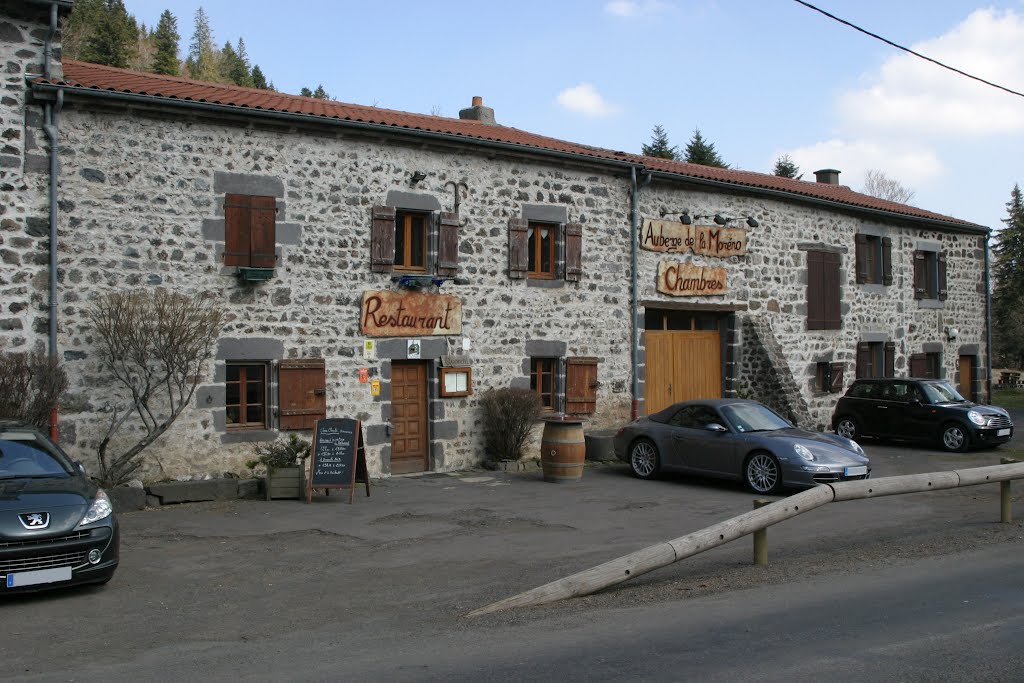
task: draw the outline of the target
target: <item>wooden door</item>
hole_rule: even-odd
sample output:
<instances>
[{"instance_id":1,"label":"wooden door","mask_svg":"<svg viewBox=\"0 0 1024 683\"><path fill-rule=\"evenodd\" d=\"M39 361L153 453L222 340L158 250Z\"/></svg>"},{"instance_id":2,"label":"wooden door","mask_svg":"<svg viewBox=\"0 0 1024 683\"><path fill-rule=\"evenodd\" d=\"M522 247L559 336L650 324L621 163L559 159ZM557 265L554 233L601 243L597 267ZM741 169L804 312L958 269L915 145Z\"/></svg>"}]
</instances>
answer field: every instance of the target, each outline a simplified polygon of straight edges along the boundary
<instances>
[{"instance_id":1,"label":"wooden door","mask_svg":"<svg viewBox=\"0 0 1024 683\"><path fill-rule=\"evenodd\" d=\"M645 413L649 415L676 402L700 398L721 398L721 374L720 333L716 331L659 331L649 330L645 332L646 356Z\"/></svg>"},{"instance_id":2,"label":"wooden door","mask_svg":"<svg viewBox=\"0 0 1024 683\"><path fill-rule=\"evenodd\" d=\"M974 402L975 398L973 389L974 363L975 357L970 355L959 355L958 382L958 390L962 396Z\"/></svg>"},{"instance_id":3,"label":"wooden door","mask_svg":"<svg viewBox=\"0 0 1024 683\"><path fill-rule=\"evenodd\" d=\"M391 474L422 472L429 469L429 451L427 412L426 365L421 362L393 362L391 372L391 422L393 428L391 442Z\"/></svg>"}]
</instances>

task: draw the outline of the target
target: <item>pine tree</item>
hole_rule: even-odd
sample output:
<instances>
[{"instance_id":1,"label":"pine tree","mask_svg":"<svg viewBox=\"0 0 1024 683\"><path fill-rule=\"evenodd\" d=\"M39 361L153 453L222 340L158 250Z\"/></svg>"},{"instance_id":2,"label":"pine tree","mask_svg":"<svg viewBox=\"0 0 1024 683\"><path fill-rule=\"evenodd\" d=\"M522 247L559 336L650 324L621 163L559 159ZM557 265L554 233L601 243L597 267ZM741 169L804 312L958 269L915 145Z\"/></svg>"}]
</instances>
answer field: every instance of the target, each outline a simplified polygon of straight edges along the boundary
<instances>
[{"instance_id":1,"label":"pine tree","mask_svg":"<svg viewBox=\"0 0 1024 683\"><path fill-rule=\"evenodd\" d=\"M254 87L254 82L246 49L244 39L239 37L235 52L236 56L229 73L230 79L234 84L245 87Z\"/></svg>"},{"instance_id":2,"label":"pine tree","mask_svg":"<svg viewBox=\"0 0 1024 683\"><path fill-rule=\"evenodd\" d=\"M1024 200L1019 185L1015 185L1011 193L1011 199L1007 204L1007 218L1001 220L1006 226L995 234L994 256L993 329L995 355L1002 363L1014 367L1024 367Z\"/></svg>"},{"instance_id":3,"label":"pine tree","mask_svg":"<svg viewBox=\"0 0 1024 683\"><path fill-rule=\"evenodd\" d=\"M299 94L304 97L311 97L313 96L313 92L307 87L302 87Z\"/></svg>"},{"instance_id":4,"label":"pine tree","mask_svg":"<svg viewBox=\"0 0 1024 683\"><path fill-rule=\"evenodd\" d=\"M686 151L685 161L692 163L722 168L728 168L728 166L720 157L715 149L715 145L704 140L698 128L696 128L693 136L686 147Z\"/></svg>"},{"instance_id":5,"label":"pine tree","mask_svg":"<svg viewBox=\"0 0 1024 683\"><path fill-rule=\"evenodd\" d=\"M180 74L180 63L178 57L178 46L180 39L177 27L177 20L169 10L163 10L154 35L154 42L156 50L152 68L154 73L175 76Z\"/></svg>"},{"instance_id":6,"label":"pine tree","mask_svg":"<svg viewBox=\"0 0 1024 683\"><path fill-rule=\"evenodd\" d=\"M318 84L317 88L313 91L312 97L319 99L327 100L331 99L330 96L321 84Z\"/></svg>"},{"instance_id":7,"label":"pine tree","mask_svg":"<svg viewBox=\"0 0 1024 683\"><path fill-rule=\"evenodd\" d=\"M61 36L62 42L62 53L65 58L84 60L86 45L94 33L101 16L105 11L104 0L76 0L67 19L63 24Z\"/></svg>"},{"instance_id":8,"label":"pine tree","mask_svg":"<svg viewBox=\"0 0 1024 683\"><path fill-rule=\"evenodd\" d=\"M189 76L198 80L212 81L216 82L220 76L218 67L216 50L213 46L213 37L208 18L203 8L199 7L196 11L194 29L190 45L189 54L186 64Z\"/></svg>"},{"instance_id":9,"label":"pine tree","mask_svg":"<svg viewBox=\"0 0 1024 683\"><path fill-rule=\"evenodd\" d=\"M253 85L253 87L261 89L274 89L269 86L265 76L259 66L254 64L251 71L251 78Z\"/></svg>"},{"instance_id":10,"label":"pine tree","mask_svg":"<svg viewBox=\"0 0 1024 683\"><path fill-rule=\"evenodd\" d=\"M784 154L776 160L773 172L774 175L798 180L802 178L799 167L795 163L788 154Z\"/></svg>"},{"instance_id":11,"label":"pine tree","mask_svg":"<svg viewBox=\"0 0 1024 683\"><path fill-rule=\"evenodd\" d=\"M122 0L105 0L98 8L94 20L93 30L86 40L81 55L85 61L123 68L127 68L135 54L138 28L134 18L128 14Z\"/></svg>"},{"instance_id":12,"label":"pine tree","mask_svg":"<svg viewBox=\"0 0 1024 683\"><path fill-rule=\"evenodd\" d=\"M664 129L659 125L654 125L651 144L646 144L642 145L642 154L646 156L662 158L673 160L679 160L678 147L670 145L668 137Z\"/></svg>"}]
</instances>

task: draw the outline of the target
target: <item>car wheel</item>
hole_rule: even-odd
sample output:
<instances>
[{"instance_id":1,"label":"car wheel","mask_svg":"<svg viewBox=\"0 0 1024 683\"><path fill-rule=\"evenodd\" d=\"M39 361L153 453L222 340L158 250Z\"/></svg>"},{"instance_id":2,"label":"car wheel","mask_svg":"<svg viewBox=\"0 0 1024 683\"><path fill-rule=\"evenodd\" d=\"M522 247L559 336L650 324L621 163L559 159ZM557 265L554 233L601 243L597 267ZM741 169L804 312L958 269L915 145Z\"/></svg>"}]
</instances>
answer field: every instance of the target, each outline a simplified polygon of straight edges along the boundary
<instances>
[{"instance_id":1,"label":"car wheel","mask_svg":"<svg viewBox=\"0 0 1024 683\"><path fill-rule=\"evenodd\" d=\"M838 435L851 440L855 440L861 435L859 425L852 417L844 416L836 423L836 432Z\"/></svg>"},{"instance_id":2,"label":"car wheel","mask_svg":"<svg viewBox=\"0 0 1024 683\"><path fill-rule=\"evenodd\" d=\"M966 450L969 444L969 437L966 431L960 424L954 423L950 423L943 427L941 439L942 446L945 450L953 452L962 452Z\"/></svg>"},{"instance_id":3,"label":"car wheel","mask_svg":"<svg viewBox=\"0 0 1024 683\"><path fill-rule=\"evenodd\" d=\"M779 492L782 487L782 474L779 462L771 453L759 451L749 455L745 463L743 474L746 485L753 491L760 494L771 494Z\"/></svg>"},{"instance_id":4,"label":"car wheel","mask_svg":"<svg viewBox=\"0 0 1024 683\"><path fill-rule=\"evenodd\" d=\"M660 459L657 447L653 442L647 439L640 439L631 445L629 462L633 474L640 479L651 479L657 476L660 469Z\"/></svg>"}]
</instances>

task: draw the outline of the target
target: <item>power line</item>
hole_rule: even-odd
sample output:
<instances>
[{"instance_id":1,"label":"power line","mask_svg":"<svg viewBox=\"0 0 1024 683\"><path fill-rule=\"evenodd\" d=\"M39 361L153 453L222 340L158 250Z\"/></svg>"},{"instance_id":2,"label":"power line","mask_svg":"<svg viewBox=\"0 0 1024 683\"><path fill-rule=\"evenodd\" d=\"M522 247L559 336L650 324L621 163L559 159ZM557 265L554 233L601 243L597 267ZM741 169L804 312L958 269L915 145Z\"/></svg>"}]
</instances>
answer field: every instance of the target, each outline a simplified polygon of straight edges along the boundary
<instances>
[{"instance_id":1,"label":"power line","mask_svg":"<svg viewBox=\"0 0 1024 683\"><path fill-rule=\"evenodd\" d=\"M1017 96L1024 97L1024 93L1019 92L968 73L959 69L955 68L903 46L862 28L850 22L836 16L803 0L793 0L796 2L827 17L898 49L951 71L974 80Z\"/></svg>"}]
</instances>

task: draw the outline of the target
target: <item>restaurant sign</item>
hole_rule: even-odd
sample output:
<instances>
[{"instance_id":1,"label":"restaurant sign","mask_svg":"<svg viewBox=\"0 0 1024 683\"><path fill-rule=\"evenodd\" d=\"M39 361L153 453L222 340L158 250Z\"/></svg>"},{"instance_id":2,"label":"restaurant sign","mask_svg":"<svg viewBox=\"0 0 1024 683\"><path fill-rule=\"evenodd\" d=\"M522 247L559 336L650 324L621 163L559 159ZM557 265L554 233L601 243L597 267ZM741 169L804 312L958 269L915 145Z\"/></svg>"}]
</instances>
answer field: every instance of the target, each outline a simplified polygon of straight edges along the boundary
<instances>
[{"instance_id":1,"label":"restaurant sign","mask_svg":"<svg viewBox=\"0 0 1024 683\"><path fill-rule=\"evenodd\" d=\"M696 266L690 263L670 261L662 261L659 265L657 280L657 291L664 294L675 296L696 296L719 295L725 294L727 290L725 268L717 268Z\"/></svg>"},{"instance_id":2,"label":"restaurant sign","mask_svg":"<svg viewBox=\"0 0 1024 683\"><path fill-rule=\"evenodd\" d=\"M740 256L747 253L747 231L742 229L714 226L687 225L677 221L644 219L640 240L640 247L650 251L680 253L691 252L695 254L717 257Z\"/></svg>"},{"instance_id":3,"label":"restaurant sign","mask_svg":"<svg viewBox=\"0 0 1024 683\"><path fill-rule=\"evenodd\" d=\"M409 337L451 335L460 335L462 330L462 304L460 299L449 295L381 290L382 291L364 291L360 316L362 333L367 336L390 337Z\"/></svg>"}]
</instances>

